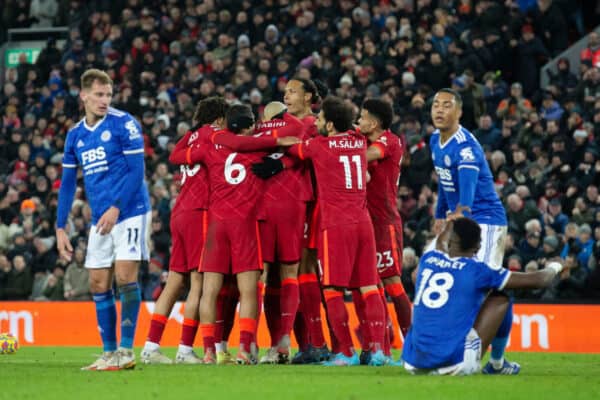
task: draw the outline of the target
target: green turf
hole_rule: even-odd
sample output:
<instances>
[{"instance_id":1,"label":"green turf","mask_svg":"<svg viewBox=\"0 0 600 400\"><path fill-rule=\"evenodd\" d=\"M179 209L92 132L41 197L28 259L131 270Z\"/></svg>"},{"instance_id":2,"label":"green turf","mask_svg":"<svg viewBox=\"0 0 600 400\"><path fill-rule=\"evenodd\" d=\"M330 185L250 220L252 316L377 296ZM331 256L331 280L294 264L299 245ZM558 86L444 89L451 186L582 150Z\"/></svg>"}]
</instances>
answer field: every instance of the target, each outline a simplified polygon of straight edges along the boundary
<instances>
[{"instance_id":1,"label":"green turf","mask_svg":"<svg viewBox=\"0 0 600 400\"><path fill-rule=\"evenodd\" d=\"M413 400L428 399L503 399L549 400L600 399L600 355L511 353L509 357L522 363L522 372L519 376L419 377L410 376L399 367L382 367L259 366L147 366L139 364L134 371L108 372L85 372L78 369L93 359L94 348L24 347L17 354L0 356L0 399L20 400L33 399L87 400L100 399L185 399L209 400L230 399L242 400L261 399L358 399L406 399ZM174 356L175 349L169 348L164 351L169 356Z\"/></svg>"}]
</instances>

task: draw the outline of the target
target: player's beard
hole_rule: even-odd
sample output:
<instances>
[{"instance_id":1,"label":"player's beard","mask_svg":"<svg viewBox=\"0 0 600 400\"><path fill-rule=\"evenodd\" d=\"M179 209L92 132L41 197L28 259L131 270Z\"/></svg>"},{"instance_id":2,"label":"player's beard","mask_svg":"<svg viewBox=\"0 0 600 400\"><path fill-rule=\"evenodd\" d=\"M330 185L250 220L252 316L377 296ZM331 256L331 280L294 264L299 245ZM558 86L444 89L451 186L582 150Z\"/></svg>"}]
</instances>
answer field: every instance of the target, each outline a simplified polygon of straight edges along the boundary
<instances>
[{"instance_id":1,"label":"player's beard","mask_svg":"<svg viewBox=\"0 0 600 400\"><path fill-rule=\"evenodd\" d=\"M328 133L326 128L324 127L322 128L317 128L318 132L321 136L328 137Z\"/></svg>"}]
</instances>

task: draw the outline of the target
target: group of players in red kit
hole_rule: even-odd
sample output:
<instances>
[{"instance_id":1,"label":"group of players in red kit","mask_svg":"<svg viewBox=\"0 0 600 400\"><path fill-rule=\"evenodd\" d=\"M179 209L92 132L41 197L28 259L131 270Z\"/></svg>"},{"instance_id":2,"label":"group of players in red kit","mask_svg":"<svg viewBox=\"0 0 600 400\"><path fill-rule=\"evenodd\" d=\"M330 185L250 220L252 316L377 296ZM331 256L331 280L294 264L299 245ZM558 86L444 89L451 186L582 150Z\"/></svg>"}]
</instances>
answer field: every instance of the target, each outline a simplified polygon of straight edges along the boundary
<instances>
[{"instance_id":1,"label":"group of players in red kit","mask_svg":"<svg viewBox=\"0 0 600 400\"><path fill-rule=\"evenodd\" d=\"M199 103L194 119L198 128L187 133L177 144L170 156L170 162L181 165L182 183L171 217L172 246L169 275L164 290L156 303L148 337L140 358L146 363L173 363L160 350L160 340L170 313L181 292L189 286L180 345L174 362L192 364L253 364L257 362L256 334L257 322L263 307L272 345L259 362L274 364L323 362L327 365L392 365L386 294L392 301L402 334L406 334L411 320L411 306L400 280L402 256L402 222L396 206L396 195L404 146L401 139L389 130L393 116L392 105L380 99L364 100L356 128L352 108L341 99L331 96L320 102L317 86L310 80L295 78L286 83L284 103L274 102L265 106L263 122L256 124L252 110L244 105L229 105L221 97L208 98ZM353 347L344 297L345 290L351 290L360 324L362 351L360 357ZM226 344L239 301L240 347L234 359ZM323 302L331 338L331 353L324 338L321 308ZM196 356L192 346L198 328L204 345L204 357ZM290 335L293 330L300 349L292 360L290 356ZM320 109L318 116L312 113L317 103Z\"/></svg>"}]
</instances>

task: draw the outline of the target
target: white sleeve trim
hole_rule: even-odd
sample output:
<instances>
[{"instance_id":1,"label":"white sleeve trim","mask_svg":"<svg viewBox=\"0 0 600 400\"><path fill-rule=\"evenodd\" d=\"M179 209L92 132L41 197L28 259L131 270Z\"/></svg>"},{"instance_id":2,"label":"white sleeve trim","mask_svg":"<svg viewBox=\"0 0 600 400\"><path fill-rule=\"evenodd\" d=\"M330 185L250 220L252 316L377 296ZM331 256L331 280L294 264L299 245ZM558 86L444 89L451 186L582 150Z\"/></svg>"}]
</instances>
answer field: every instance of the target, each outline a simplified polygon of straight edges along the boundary
<instances>
[{"instance_id":1,"label":"white sleeve trim","mask_svg":"<svg viewBox=\"0 0 600 400\"><path fill-rule=\"evenodd\" d=\"M75 168L78 166L75 164L69 164L63 163L62 166L66 168Z\"/></svg>"},{"instance_id":2,"label":"white sleeve trim","mask_svg":"<svg viewBox=\"0 0 600 400\"><path fill-rule=\"evenodd\" d=\"M142 149L130 150L125 150L124 149L123 154L127 155L134 154L143 153L144 151L143 147Z\"/></svg>"},{"instance_id":3,"label":"white sleeve trim","mask_svg":"<svg viewBox=\"0 0 600 400\"><path fill-rule=\"evenodd\" d=\"M458 169L467 168L473 169L478 171L480 170L477 166L469 165L460 165L459 164Z\"/></svg>"},{"instance_id":4,"label":"white sleeve trim","mask_svg":"<svg viewBox=\"0 0 600 400\"><path fill-rule=\"evenodd\" d=\"M509 279L511 275L511 271L509 270L508 269L505 277L501 284L498 288L498 290L503 290Z\"/></svg>"}]
</instances>

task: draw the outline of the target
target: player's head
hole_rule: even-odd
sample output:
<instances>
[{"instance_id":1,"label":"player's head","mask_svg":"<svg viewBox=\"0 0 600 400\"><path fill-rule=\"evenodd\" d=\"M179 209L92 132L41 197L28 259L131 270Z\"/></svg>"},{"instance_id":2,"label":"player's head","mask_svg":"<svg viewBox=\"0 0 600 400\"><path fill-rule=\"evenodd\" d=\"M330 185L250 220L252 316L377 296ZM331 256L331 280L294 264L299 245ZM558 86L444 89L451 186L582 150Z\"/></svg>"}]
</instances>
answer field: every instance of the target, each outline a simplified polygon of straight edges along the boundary
<instances>
[{"instance_id":1,"label":"player's head","mask_svg":"<svg viewBox=\"0 0 600 400\"><path fill-rule=\"evenodd\" d=\"M264 109L263 113L263 117L264 121L269 121L275 118L281 118L287 110L286 104L276 101L274 101L267 104Z\"/></svg>"},{"instance_id":2,"label":"player's head","mask_svg":"<svg viewBox=\"0 0 600 400\"><path fill-rule=\"evenodd\" d=\"M454 254L458 253L471 256L477 253L481 244L481 228L474 220L465 217L456 219L453 223L453 230L449 239L449 253Z\"/></svg>"},{"instance_id":3,"label":"player's head","mask_svg":"<svg viewBox=\"0 0 600 400\"><path fill-rule=\"evenodd\" d=\"M377 99L366 99L363 103L358 122L361 132L368 135L374 131L388 130L390 126L393 118L393 109L391 104L385 100Z\"/></svg>"},{"instance_id":4,"label":"player's head","mask_svg":"<svg viewBox=\"0 0 600 400\"><path fill-rule=\"evenodd\" d=\"M288 110L292 115L299 116L310 113L311 105L316 103L320 100L319 92L313 81L298 77L295 77L288 81L285 87L284 98L284 102L288 109Z\"/></svg>"},{"instance_id":5,"label":"player's head","mask_svg":"<svg viewBox=\"0 0 600 400\"><path fill-rule=\"evenodd\" d=\"M109 106L112 100L113 92L113 81L107 73L98 69L89 69L83 73L80 79L81 88L80 97L84 105L87 116L90 114L97 118L102 118L107 114Z\"/></svg>"},{"instance_id":6,"label":"player's head","mask_svg":"<svg viewBox=\"0 0 600 400\"><path fill-rule=\"evenodd\" d=\"M329 96L322 102L322 107L316 122L317 128L320 134L324 136L329 136L341 132L345 132L353 128L352 123L354 119L353 111L351 107L347 104L341 98L333 96Z\"/></svg>"},{"instance_id":7,"label":"player's head","mask_svg":"<svg viewBox=\"0 0 600 400\"><path fill-rule=\"evenodd\" d=\"M226 117L227 129L234 133L239 134L246 135L253 131L255 123L255 119L252 110L248 105L241 104L237 104L229 107L226 113Z\"/></svg>"},{"instance_id":8,"label":"player's head","mask_svg":"<svg viewBox=\"0 0 600 400\"><path fill-rule=\"evenodd\" d=\"M453 130L458 128L459 121L462 114L462 99L459 93L451 89L445 88L438 91L434 97L431 109L431 116L434 126L441 131Z\"/></svg>"},{"instance_id":9,"label":"player's head","mask_svg":"<svg viewBox=\"0 0 600 400\"><path fill-rule=\"evenodd\" d=\"M214 96L203 99L199 102L195 111L193 118L194 123L201 126L208 124L213 124L221 127L225 127L225 116L229 107L229 106L223 97L218 96Z\"/></svg>"}]
</instances>

